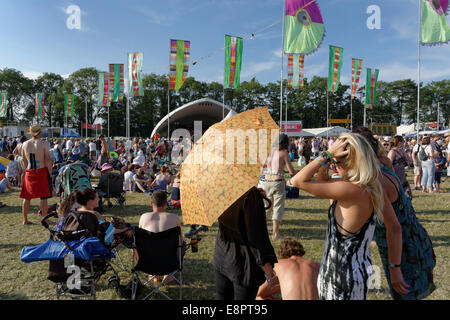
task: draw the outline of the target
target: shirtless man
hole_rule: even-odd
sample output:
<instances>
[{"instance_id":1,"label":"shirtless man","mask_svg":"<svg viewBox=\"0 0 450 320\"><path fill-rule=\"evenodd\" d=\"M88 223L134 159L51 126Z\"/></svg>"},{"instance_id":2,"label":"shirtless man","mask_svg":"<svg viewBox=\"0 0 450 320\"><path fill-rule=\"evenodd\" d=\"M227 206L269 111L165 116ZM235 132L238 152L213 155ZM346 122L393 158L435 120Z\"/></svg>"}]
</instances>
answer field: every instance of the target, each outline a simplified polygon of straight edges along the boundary
<instances>
[{"instance_id":1,"label":"shirtless man","mask_svg":"<svg viewBox=\"0 0 450 320\"><path fill-rule=\"evenodd\" d=\"M26 168L21 190L20 197L24 199L22 208L23 216L23 224L28 224L28 220L27 217L30 206L31 199L37 198L41 199L40 207L41 211L44 216L47 214L48 208L47 199L51 197L53 191L51 178L52 164L49 153L49 147L48 142L40 140L42 129L39 125L32 125L30 128L31 139L23 143L21 152L25 169Z\"/></svg>"},{"instance_id":2,"label":"shirtless man","mask_svg":"<svg viewBox=\"0 0 450 320\"><path fill-rule=\"evenodd\" d=\"M175 227L180 227L180 221L178 215L166 212L167 206L167 196L165 192L161 190L157 190L152 195L152 204L153 212L145 213L141 215L139 223L139 228L144 229L151 232L156 233L165 231ZM166 275L163 279L164 282L169 282L172 280ZM183 238L180 232L180 246L183 242ZM153 280L158 282L158 276ZM150 274L149 279L154 278Z\"/></svg>"},{"instance_id":3,"label":"shirtless man","mask_svg":"<svg viewBox=\"0 0 450 320\"><path fill-rule=\"evenodd\" d=\"M104 165L103 164L108 162L110 152L108 143L105 139L103 135L101 135L100 134L99 139L101 142L101 151L100 166Z\"/></svg>"},{"instance_id":4,"label":"shirtless man","mask_svg":"<svg viewBox=\"0 0 450 320\"><path fill-rule=\"evenodd\" d=\"M320 264L303 258L305 251L302 245L297 241L291 238L286 238L280 245L278 253L281 259L275 264L274 268L279 285L269 286L267 282L260 286L257 296L257 300L274 300L278 299L273 295L280 293L283 300L317 300L318 296L317 287L317 279L320 268Z\"/></svg>"},{"instance_id":5,"label":"shirtless man","mask_svg":"<svg viewBox=\"0 0 450 320\"><path fill-rule=\"evenodd\" d=\"M284 134L280 134L277 146L273 147L271 153L267 159L264 168L264 179L260 185L264 190L267 196L272 202L272 207L268 209L267 214L273 211L272 219L273 221L273 227L272 240L281 240L282 238L279 232L279 228L284 211L284 207L286 195L286 185L284 177L284 170L286 166L291 176L293 176L297 173L294 169L291 163L288 152L289 141L288 136Z\"/></svg>"}]
</instances>

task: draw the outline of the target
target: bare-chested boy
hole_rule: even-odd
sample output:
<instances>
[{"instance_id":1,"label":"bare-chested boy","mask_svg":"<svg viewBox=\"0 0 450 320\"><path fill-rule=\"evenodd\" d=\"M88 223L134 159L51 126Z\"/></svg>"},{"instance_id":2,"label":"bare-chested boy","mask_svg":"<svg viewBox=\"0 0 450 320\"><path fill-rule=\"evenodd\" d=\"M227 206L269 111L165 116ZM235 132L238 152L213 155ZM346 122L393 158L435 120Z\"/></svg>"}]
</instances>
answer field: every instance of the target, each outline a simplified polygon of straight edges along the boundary
<instances>
[{"instance_id":1,"label":"bare-chested boy","mask_svg":"<svg viewBox=\"0 0 450 320\"><path fill-rule=\"evenodd\" d=\"M269 286L267 282L260 286L257 296L257 300L272 300L276 299L275 294L280 293L283 300L317 300L318 296L317 289L317 279L320 268L320 264L303 258L305 251L302 245L297 241L291 238L287 238L281 242L278 253L281 259L275 264L274 268L279 285Z\"/></svg>"},{"instance_id":2,"label":"bare-chested boy","mask_svg":"<svg viewBox=\"0 0 450 320\"><path fill-rule=\"evenodd\" d=\"M26 168L21 190L20 197L24 199L22 208L23 216L23 224L28 224L28 220L27 218L30 205L31 199L37 198L41 199L40 207L43 215L47 215L48 206L47 199L51 197L53 189L52 186L51 174L52 170L52 162L49 153L49 146L47 141L40 140L42 129L39 125L32 125L30 128L31 139L23 143L21 152L25 169Z\"/></svg>"},{"instance_id":3,"label":"bare-chested boy","mask_svg":"<svg viewBox=\"0 0 450 320\"><path fill-rule=\"evenodd\" d=\"M284 134L280 134L277 145L273 147L269 156L266 161L264 172L265 172L264 179L261 185L265 192L267 197L272 201L272 206L267 213L273 212L272 217L273 223L272 240L282 240L279 230L280 224L284 213L284 209L286 194L286 183L284 177L284 169L287 168L291 176L293 176L297 173L291 163L288 152L289 140L288 136Z\"/></svg>"}]
</instances>

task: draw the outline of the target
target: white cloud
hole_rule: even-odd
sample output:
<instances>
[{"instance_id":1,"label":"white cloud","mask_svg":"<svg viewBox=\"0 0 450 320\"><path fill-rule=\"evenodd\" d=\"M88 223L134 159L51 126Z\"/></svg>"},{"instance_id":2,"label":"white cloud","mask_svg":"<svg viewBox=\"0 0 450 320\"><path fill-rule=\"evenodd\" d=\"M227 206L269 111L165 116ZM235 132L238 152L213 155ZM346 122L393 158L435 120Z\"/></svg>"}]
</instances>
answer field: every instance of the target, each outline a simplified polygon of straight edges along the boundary
<instances>
[{"instance_id":1,"label":"white cloud","mask_svg":"<svg viewBox=\"0 0 450 320\"><path fill-rule=\"evenodd\" d=\"M271 70L277 67L281 67L281 62L279 61L264 61L266 62L255 63L251 63L248 65L242 68L241 78L251 78L255 76L257 74L266 71Z\"/></svg>"},{"instance_id":2,"label":"white cloud","mask_svg":"<svg viewBox=\"0 0 450 320\"><path fill-rule=\"evenodd\" d=\"M39 77L43 75L43 73L42 72L30 71L22 71L22 73L25 77L30 79L35 80Z\"/></svg>"},{"instance_id":3,"label":"white cloud","mask_svg":"<svg viewBox=\"0 0 450 320\"><path fill-rule=\"evenodd\" d=\"M412 79L416 82L418 75L417 70L417 66L410 66L399 63L392 63L380 67L380 72L379 79L383 81L392 81L404 79ZM430 67L424 67L422 64L421 71L421 81L432 81L436 79L446 77L450 77L450 68Z\"/></svg>"}]
</instances>

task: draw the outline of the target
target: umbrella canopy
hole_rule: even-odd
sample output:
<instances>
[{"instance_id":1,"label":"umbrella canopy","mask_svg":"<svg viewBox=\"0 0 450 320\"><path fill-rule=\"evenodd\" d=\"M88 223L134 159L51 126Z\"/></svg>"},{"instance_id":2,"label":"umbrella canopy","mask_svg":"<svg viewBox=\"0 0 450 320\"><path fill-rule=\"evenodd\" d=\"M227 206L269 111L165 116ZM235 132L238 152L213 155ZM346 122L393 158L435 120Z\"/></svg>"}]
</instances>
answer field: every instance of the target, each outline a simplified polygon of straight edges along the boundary
<instances>
[{"instance_id":1,"label":"umbrella canopy","mask_svg":"<svg viewBox=\"0 0 450 320\"><path fill-rule=\"evenodd\" d=\"M10 161L10 160L2 156L0 156L0 164L1 164L5 167L7 167L9 165Z\"/></svg>"},{"instance_id":2,"label":"umbrella canopy","mask_svg":"<svg viewBox=\"0 0 450 320\"><path fill-rule=\"evenodd\" d=\"M237 114L227 120L217 123L210 127L197 142L183 163L181 169L181 183L180 190L184 224L196 224L210 226L215 222L220 215L251 188L257 185L263 166L270 152L272 144L278 141L279 128L270 115L266 106Z\"/></svg>"}]
</instances>

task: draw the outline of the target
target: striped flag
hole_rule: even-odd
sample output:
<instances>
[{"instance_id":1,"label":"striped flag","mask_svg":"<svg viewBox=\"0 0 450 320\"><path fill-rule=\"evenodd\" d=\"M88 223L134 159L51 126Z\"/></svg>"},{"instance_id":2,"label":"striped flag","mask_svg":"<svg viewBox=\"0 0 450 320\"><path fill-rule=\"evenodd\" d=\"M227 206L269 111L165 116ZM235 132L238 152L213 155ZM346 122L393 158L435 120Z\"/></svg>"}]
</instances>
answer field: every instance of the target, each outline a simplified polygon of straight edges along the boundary
<instances>
[{"instance_id":1,"label":"striped flag","mask_svg":"<svg viewBox=\"0 0 450 320\"><path fill-rule=\"evenodd\" d=\"M0 117L7 117L7 93L8 92L4 91L2 92L1 93L1 102Z\"/></svg>"},{"instance_id":2,"label":"striped flag","mask_svg":"<svg viewBox=\"0 0 450 320\"><path fill-rule=\"evenodd\" d=\"M293 88L296 89L303 90L304 84L304 55L288 54L288 79L287 77L288 85L289 90Z\"/></svg>"},{"instance_id":3,"label":"striped flag","mask_svg":"<svg viewBox=\"0 0 450 320\"><path fill-rule=\"evenodd\" d=\"M377 69L367 68L367 72L366 91L366 105L370 110L376 103L376 91L379 72L379 70Z\"/></svg>"},{"instance_id":4,"label":"striped flag","mask_svg":"<svg viewBox=\"0 0 450 320\"><path fill-rule=\"evenodd\" d=\"M190 41L178 40L170 40L170 61L169 84L169 90L179 90L182 86L187 77L189 67L190 51Z\"/></svg>"},{"instance_id":5,"label":"striped flag","mask_svg":"<svg viewBox=\"0 0 450 320\"><path fill-rule=\"evenodd\" d=\"M225 35L225 67L224 88L240 88L240 76L242 60L243 42L243 38Z\"/></svg>"},{"instance_id":6,"label":"striped flag","mask_svg":"<svg viewBox=\"0 0 450 320\"><path fill-rule=\"evenodd\" d=\"M129 96L133 96L135 97L140 96L144 96L144 93L142 81L142 73L143 53L141 52L128 53L128 70L129 92Z\"/></svg>"},{"instance_id":7,"label":"striped flag","mask_svg":"<svg viewBox=\"0 0 450 320\"><path fill-rule=\"evenodd\" d=\"M40 93L36 93L35 98L35 116L40 116L43 118L45 117L44 98L44 94Z\"/></svg>"},{"instance_id":8,"label":"striped flag","mask_svg":"<svg viewBox=\"0 0 450 320\"><path fill-rule=\"evenodd\" d=\"M343 48L338 47L330 45L329 64L328 87L328 91L335 92L337 91L340 81L340 75L342 67L343 59Z\"/></svg>"},{"instance_id":9,"label":"striped flag","mask_svg":"<svg viewBox=\"0 0 450 320\"><path fill-rule=\"evenodd\" d=\"M98 105L99 107L103 107L110 106L109 91L109 74L104 72L99 72L98 81Z\"/></svg>"},{"instance_id":10,"label":"striped flag","mask_svg":"<svg viewBox=\"0 0 450 320\"><path fill-rule=\"evenodd\" d=\"M359 83L362 67L363 61L364 60L352 58L352 82L351 95L351 99L354 99Z\"/></svg>"},{"instance_id":11,"label":"striped flag","mask_svg":"<svg viewBox=\"0 0 450 320\"><path fill-rule=\"evenodd\" d=\"M109 67L109 102L123 102L124 88L124 64L110 64Z\"/></svg>"},{"instance_id":12,"label":"striped flag","mask_svg":"<svg viewBox=\"0 0 450 320\"><path fill-rule=\"evenodd\" d=\"M73 117L73 95L71 94L65 94L65 116L68 117Z\"/></svg>"}]
</instances>

